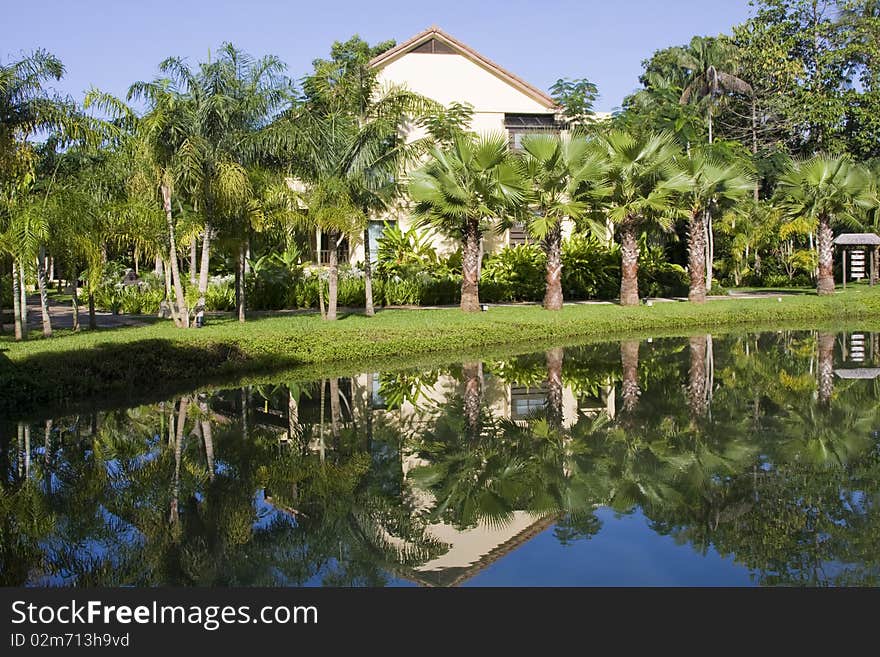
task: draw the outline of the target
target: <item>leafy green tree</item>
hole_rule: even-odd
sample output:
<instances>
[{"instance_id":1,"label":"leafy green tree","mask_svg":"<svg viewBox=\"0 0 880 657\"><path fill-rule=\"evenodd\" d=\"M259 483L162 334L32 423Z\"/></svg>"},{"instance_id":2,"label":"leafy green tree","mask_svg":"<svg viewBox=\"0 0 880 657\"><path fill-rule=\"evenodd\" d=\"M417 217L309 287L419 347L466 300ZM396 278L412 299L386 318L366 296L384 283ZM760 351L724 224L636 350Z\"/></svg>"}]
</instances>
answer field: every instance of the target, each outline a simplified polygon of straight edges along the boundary
<instances>
[{"instance_id":1,"label":"leafy green tree","mask_svg":"<svg viewBox=\"0 0 880 657\"><path fill-rule=\"evenodd\" d=\"M336 174L348 186L352 203L357 209L357 225L347 227L346 234L364 240L365 312L368 317L375 314L372 286L372 255L370 251L369 220L390 209L402 196L402 186L399 181L407 168L415 164L424 151L428 141L424 139L409 140L402 132L408 122L419 123L429 117L428 127L444 128L446 121L460 121L463 113L469 117L466 107L455 105L440 116L437 104L398 85L379 85L377 71L369 66L370 59L393 46L393 41L383 42L371 47L356 35L344 43L334 42L329 60L315 60L313 74L304 81L307 108L328 123L351 122ZM330 130L336 132L335 124Z\"/></svg>"},{"instance_id":2,"label":"leafy green tree","mask_svg":"<svg viewBox=\"0 0 880 657\"><path fill-rule=\"evenodd\" d=\"M753 91L750 84L729 71L734 67L734 58L733 47L727 39L710 37L694 37L688 46L677 50L677 64L686 71L686 80L679 103L685 104L696 101L705 103L706 107L709 145L714 142L714 116L725 93L736 93L749 96Z\"/></svg>"}]
</instances>

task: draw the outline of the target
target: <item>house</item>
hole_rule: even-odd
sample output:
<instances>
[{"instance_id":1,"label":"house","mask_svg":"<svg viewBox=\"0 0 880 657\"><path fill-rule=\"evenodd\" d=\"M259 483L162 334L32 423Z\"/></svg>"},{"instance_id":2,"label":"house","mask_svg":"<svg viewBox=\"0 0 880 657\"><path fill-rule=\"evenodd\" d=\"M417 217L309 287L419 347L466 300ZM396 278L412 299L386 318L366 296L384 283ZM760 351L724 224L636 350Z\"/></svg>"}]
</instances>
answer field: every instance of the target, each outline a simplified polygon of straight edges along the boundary
<instances>
[{"instance_id":1,"label":"house","mask_svg":"<svg viewBox=\"0 0 880 657\"><path fill-rule=\"evenodd\" d=\"M507 132L511 148L519 148L521 138L529 133L561 130L560 108L548 94L508 71L435 25L374 58L369 65L376 70L379 83L385 85L399 85L445 105L455 102L470 104L473 109L471 129L476 133ZM375 262L378 241L387 222L398 222L404 232L413 225L413 220L405 204L370 222L370 258ZM528 239L522 225L507 230L501 235L488 235L484 238L483 251L491 252L505 246L525 243ZM363 242L355 236L350 244L346 241L341 246L340 261L347 259L353 264L364 261ZM458 244L438 235L432 235L432 244L439 254L447 254L458 248ZM318 254L319 259L326 249L323 243ZM564 226L564 233L571 229Z\"/></svg>"}]
</instances>

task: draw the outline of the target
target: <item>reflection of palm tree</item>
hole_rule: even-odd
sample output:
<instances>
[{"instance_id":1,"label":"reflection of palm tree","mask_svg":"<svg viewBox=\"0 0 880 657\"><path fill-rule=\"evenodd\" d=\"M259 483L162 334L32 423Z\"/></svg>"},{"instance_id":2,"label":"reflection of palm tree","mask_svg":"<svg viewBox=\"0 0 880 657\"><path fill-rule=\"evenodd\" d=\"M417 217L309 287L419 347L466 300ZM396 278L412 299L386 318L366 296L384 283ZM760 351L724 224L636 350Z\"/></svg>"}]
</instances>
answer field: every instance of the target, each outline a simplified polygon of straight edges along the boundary
<instances>
[{"instance_id":1,"label":"reflection of palm tree","mask_svg":"<svg viewBox=\"0 0 880 657\"><path fill-rule=\"evenodd\" d=\"M181 397L179 404L178 413L174 438L174 475L172 489L173 490L170 509L170 520L173 524L177 524L179 520L180 476L180 472L182 456L184 429L188 411L189 398L185 397ZM170 431L173 424L169 424L169 431Z\"/></svg>"},{"instance_id":2,"label":"reflection of palm tree","mask_svg":"<svg viewBox=\"0 0 880 657\"><path fill-rule=\"evenodd\" d=\"M689 408L694 421L701 420L707 415L708 403L707 385L708 381L707 372L707 335L689 337L690 355L690 360L687 395Z\"/></svg>"},{"instance_id":3,"label":"reflection of palm tree","mask_svg":"<svg viewBox=\"0 0 880 657\"><path fill-rule=\"evenodd\" d=\"M545 356L547 372L547 401L546 414L548 420L554 428L561 428L563 421L563 392L562 371L564 351L561 347L545 351Z\"/></svg>"},{"instance_id":4,"label":"reflection of palm tree","mask_svg":"<svg viewBox=\"0 0 880 657\"><path fill-rule=\"evenodd\" d=\"M464 397L464 408L468 435L471 440L475 440L480 434L481 429L480 425L483 379L483 369L482 362L470 362L462 364L462 373L465 380Z\"/></svg>"},{"instance_id":5,"label":"reflection of palm tree","mask_svg":"<svg viewBox=\"0 0 880 657\"><path fill-rule=\"evenodd\" d=\"M833 333L820 332L818 335L818 400L821 405L826 406L830 404L833 391L833 355L834 351L835 337Z\"/></svg>"},{"instance_id":6,"label":"reflection of palm tree","mask_svg":"<svg viewBox=\"0 0 880 657\"><path fill-rule=\"evenodd\" d=\"M622 387L623 411L627 413L632 413L638 405L640 393L638 372L639 356L639 340L626 340L621 342L620 347L622 370Z\"/></svg>"}]
</instances>

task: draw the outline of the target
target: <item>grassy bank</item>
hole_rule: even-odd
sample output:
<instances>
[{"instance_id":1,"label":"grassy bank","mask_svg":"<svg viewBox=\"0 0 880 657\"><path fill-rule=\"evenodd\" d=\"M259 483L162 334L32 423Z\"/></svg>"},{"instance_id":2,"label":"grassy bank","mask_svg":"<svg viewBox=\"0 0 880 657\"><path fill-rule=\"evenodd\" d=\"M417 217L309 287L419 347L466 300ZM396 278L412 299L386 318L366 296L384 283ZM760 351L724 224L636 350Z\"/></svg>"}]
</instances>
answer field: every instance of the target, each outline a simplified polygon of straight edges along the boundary
<instances>
[{"instance_id":1,"label":"grassy bank","mask_svg":"<svg viewBox=\"0 0 880 657\"><path fill-rule=\"evenodd\" d=\"M166 322L138 328L110 329L19 343L4 340L0 354L0 411L17 415L98 398L142 398L145 390L178 391L221 381L227 382L281 372L299 378L387 364L402 366L409 358L459 360L510 344L520 351L573 342L651 335L683 335L698 330L831 327L847 324L880 325L880 288L858 288L826 298L809 295L776 298L716 300L701 306L684 303L666 303L629 308L612 305L574 305L554 314L535 306L495 307L484 313L466 315L456 310L387 310L370 319L355 314L333 323L323 322L314 314L261 318L242 325L230 320L218 320L199 330L181 331Z\"/></svg>"}]
</instances>

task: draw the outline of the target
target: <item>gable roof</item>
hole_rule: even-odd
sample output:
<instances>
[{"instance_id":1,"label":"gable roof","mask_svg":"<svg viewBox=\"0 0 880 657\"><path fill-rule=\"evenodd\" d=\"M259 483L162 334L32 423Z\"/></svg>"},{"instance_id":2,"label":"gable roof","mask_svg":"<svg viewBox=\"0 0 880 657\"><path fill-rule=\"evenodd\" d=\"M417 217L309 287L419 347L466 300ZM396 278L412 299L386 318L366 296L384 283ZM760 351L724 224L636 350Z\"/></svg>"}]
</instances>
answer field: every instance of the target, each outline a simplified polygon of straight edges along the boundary
<instances>
[{"instance_id":1,"label":"gable roof","mask_svg":"<svg viewBox=\"0 0 880 657\"><path fill-rule=\"evenodd\" d=\"M856 245L860 246L869 245L880 245L880 236L874 233L843 233L834 238L834 244L841 245Z\"/></svg>"},{"instance_id":2,"label":"gable roof","mask_svg":"<svg viewBox=\"0 0 880 657\"><path fill-rule=\"evenodd\" d=\"M508 84L535 101L543 105L549 110L556 111L560 109L556 102L546 93L490 60L436 26L432 26L374 58L368 63L371 68L381 68L396 60L427 42L434 39L450 47L455 54L459 54L471 61Z\"/></svg>"}]
</instances>

